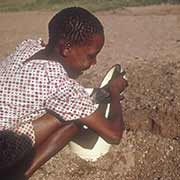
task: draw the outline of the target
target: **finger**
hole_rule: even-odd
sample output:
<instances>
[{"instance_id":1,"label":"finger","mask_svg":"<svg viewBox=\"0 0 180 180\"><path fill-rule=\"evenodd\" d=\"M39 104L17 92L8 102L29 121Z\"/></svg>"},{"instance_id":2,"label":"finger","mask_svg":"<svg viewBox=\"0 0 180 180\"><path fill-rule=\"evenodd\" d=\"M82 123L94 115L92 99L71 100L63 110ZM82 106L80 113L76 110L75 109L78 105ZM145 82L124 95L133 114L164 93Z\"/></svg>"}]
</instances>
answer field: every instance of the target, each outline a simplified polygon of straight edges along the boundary
<instances>
[{"instance_id":1,"label":"finger","mask_svg":"<svg viewBox=\"0 0 180 180\"><path fill-rule=\"evenodd\" d=\"M126 73L124 70L123 72L119 73L117 77L121 77L126 80L127 80Z\"/></svg>"},{"instance_id":2,"label":"finger","mask_svg":"<svg viewBox=\"0 0 180 180\"><path fill-rule=\"evenodd\" d=\"M120 101L124 99L125 98L123 94L120 94Z\"/></svg>"},{"instance_id":3,"label":"finger","mask_svg":"<svg viewBox=\"0 0 180 180\"><path fill-rule=\"evenodd\" d=\"M128 83L127 79L126 79L123 77L125 85L124 86L125 88L128 87Z\"/></svg>"},{"instance_id":4,"label":"finger","mask_svg":"<svg viewBox=\"0 0 180 180\"><path fill-rule=\"evenodd\" d=\"M124 78L127 82L127 78L126 75L123 75L123 80Z\"/></svg>"},{"instance_id":5,"label":"finger","mask_svg":"<svg viewBox=\"0 0 180 180\"><path fill-rule=\"evenodd\" d=\"M120 75L124 76L126 73L127 72L123 71L119 73Z\"/></svg>"}]
</instances>

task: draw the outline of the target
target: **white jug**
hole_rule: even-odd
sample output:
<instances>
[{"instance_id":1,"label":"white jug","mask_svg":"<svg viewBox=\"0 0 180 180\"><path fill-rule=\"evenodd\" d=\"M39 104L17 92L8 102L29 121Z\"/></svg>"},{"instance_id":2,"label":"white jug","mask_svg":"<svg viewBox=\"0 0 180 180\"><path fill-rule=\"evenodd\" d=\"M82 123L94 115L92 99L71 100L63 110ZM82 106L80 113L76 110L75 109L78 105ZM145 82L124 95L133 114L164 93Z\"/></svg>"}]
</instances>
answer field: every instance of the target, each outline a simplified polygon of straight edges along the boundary
<instances>
[{"instance_id":1,"label":"white jug","mask_svg":"<svg viewBox=\"0 0 180 180\"><path fill-rule=\"evenodd\" d=\"M110 150L111 144L108 143L93 131L87 127L85 125L82 130L69 144L71 151L73 152L83 159L89 161L95 161L100 157L104 155ZM123 71L120 65L118 64L116 65L115 65L108 71L100 85L100 89L101 88L107 85L109 81L113 78L115 71L117 71L120 73ZM106 104L105 107L105 111L104 113L106 118L108 118L110 106L110 104ZM91 95L94 89L92 88L87 88L86 91ZM98 108L99 104L97 104L97 106Z\"/></svg>"}]
</instances>

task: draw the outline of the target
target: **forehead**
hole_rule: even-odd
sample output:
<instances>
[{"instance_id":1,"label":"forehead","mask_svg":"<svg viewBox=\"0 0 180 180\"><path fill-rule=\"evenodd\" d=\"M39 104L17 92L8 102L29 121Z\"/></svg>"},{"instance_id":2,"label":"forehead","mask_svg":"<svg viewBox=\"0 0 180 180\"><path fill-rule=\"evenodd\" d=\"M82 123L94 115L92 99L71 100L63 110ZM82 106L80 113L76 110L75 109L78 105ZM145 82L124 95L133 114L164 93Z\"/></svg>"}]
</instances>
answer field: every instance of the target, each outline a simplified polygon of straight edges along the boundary
<instances>
[{"instance_id":1,"label":"forehead","mask_svg":"<svg viewBox=\"0 0 180 180\"><path fill-rule=\"evenodd\" d=\"M104 39L104 34L96 34L92 36L84 45L84 47L93 48L97 49L101 49L103 47L105 38Z\"/></svg>"},{"instance_id":2,"label":"forehead","mask_svg":"<svg viewBox=\"0 0 180 180\"><path fill-rule=\"evenodd\" d=\"M102 48L104 44L104 38L105 40L104 34L95 34L91 36L91 38L82 44L78 45L75 45L75 44L71 46L71 50L74 52L78 53L79 54L98 54Z\"/></svg>"}]
</instances>

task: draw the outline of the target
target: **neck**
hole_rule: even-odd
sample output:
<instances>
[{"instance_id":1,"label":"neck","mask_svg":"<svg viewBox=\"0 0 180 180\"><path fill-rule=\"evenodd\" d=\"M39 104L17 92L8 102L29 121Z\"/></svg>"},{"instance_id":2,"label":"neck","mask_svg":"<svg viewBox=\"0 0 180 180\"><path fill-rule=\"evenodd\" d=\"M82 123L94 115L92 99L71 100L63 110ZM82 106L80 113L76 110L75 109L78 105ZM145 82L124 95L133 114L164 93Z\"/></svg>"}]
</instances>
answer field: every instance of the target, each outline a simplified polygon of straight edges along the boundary
<instances>
[{"instance_id":1,"label":"neck","mask_svg":"<svg viewBox=\"0 0 180 180\"><path fill-rule=\"evenodd\" d=\"M59 54L57 50L54 50L50 52L49 50L48 52L48 49L45 50L47 58L50 60L55 61L61 63L61 64L65 70L68 74L69 77L73 77L72 76L71 74L72 74L70 69L64 62L64 57Z\"/></svg>"},{"instance_id":2,"label":"neck","mask_svg":"<svg viewBox=\"0 0 180 180\"><path fill-rule=\"evenodd\" d=\"M45 48L45 53L48 60L50 60L62 63L63 59L64 59L58 52L54 50L50 52L46 49Z\"/></svg>"},{"instance_id":3,"label":"neck","mask_svg":"<svg viewBox=\"0 0 180 180\"><path fill-rule=\"evenodd\" d=\"M48 49L45 49L46 55L47 56L49 60L55 61L61 63L61 64L67 73L69 77L73 79L78 79L76 78L80 75L78 75L72 71L72 70L65 62L65 58L61 55L59 54L57 49L55 49L52 51L48 51Z\"/></svg>"}]
</instances>

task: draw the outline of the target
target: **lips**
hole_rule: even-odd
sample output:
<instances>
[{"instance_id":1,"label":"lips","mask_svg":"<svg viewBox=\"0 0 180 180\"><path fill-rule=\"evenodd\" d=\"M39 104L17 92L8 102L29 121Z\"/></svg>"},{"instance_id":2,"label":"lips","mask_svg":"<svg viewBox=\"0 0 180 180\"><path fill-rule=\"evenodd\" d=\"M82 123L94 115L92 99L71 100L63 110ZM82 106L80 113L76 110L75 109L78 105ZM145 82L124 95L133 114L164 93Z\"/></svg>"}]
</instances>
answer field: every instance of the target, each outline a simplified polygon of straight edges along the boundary
<instances>
[{"instance_id":1,"label":"lips","mask_svg":"<svg viewBox=\"0 0 180 180\"><path fill-rule=\"evenodd\" d=\"M88 70L91 66L89 66L85 68L81 71L85 71Z\"/></svg>"},{"instance_id":2,"label":"lips","mask_svg":"<svg viewBox=\"0 0 180 180\"><path fill-rule=\"evenodd\" d=\"M80 70L79 75L81 75L85 72L83 71L81 71Z\"/></svg>"}]
</instances>

